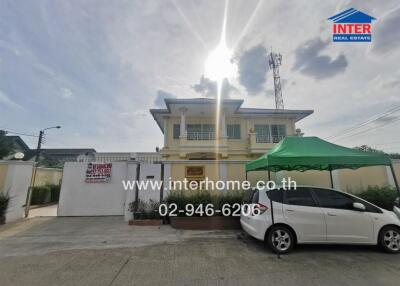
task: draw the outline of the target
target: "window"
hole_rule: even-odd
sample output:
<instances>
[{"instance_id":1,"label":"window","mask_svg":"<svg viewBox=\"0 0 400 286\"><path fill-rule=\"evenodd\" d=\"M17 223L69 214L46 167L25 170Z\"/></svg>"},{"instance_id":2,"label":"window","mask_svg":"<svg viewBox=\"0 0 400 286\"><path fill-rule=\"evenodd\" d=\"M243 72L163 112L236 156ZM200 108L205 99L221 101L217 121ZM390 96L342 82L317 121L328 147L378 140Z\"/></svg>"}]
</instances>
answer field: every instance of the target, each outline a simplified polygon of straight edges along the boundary
<instances>
[{"instance_id":1,"label":"window","mask_svg":"<svg viewBox=\"0 0 400 286\"><path fill-rule=\"evenodd\" d=\"M259 143L269 143L270 141L270 132L269 125L256 124L255 126L256 138L256 142Z\"/></svg>"},{"instance_id":2,"label":"window","mask_svg":"<svg viewBox=\"0 0 400 286\"><path fill-rule=\"evenodd\" d=\"M284 125L271 125L271 132L273 143L277 143L283 139L286 135L286 126Z\"/></svg>"},{"instance_id":3,"label":"window","mask_svg":"<svg viewBox=\"0 0 400 286\"><path fill-rule=\"evenodd\" d=\"M298 189L286 190L285 193L285 204L303 206L307 206L313 207L317 206L313 198L309 189L307 188L296 188Z\"/></svg>"},{"instance_id":4,"label":"window","mask_svg":"<svg viewBox=\"0 0 400 286\"><path fill-rule=\"evenodd\" d=\"M246 190L246 191L243 198L242 203L247 204L252 202L253 195L254 195L256 191L257 193L257 190L253 188L253 189Z\"/></svg>"},{"instance_id":5,"label":"window","mask_svg":"<svg viewBox=\"0 0 400 286\"><path fill-rule=\"evenodd\" d=\"M360 199L352 197L352 196L341 193L334 191L323 189L314 188L313 190L316 195L321 207L330 208L343 209L354 210L353 203L356 202L362 203L366 208L365 212L382 213L380 209L373 205Z\"/></svg>"},{"instance_id":6,"label":"window","mask_svg":"<svg viewBox=\"0 0 400 286\"><path fill-rule=\"evenodd\" d=\"M239 139L241 138L240 129L240 124L229 124L225 127L227 127L227 135L229 139Z\"/></svg>"},{"instance_id":7,"label":"window","mask_svg":"<svg viewBox=\"0 0 400 286\"><path fill-rule=\"evenodd\" d=\"M179 139L180 135L180 124L174 124L173 127L173 139Z\"/></svg>"},{"instance_id":8,"label":"window","mask_svg":"<svg viewBox=\"0 0 400 286\"><path fill-rule=\"evenodd\" d=\"M201 124L188 124L187 127L187 131L188 133L195 132L200 132L202 131L202 127Z\"/></svg>"},{"instance_id":9,"label":"window","mask_svg":"<svg viewBox=\"0 0 400 286\"><path fill-rule=\"evenodd\" d=\"M275 190L273 190L267 191L267 194L268 198L274 202L277 202L282 203L283 201L283 190L277 189Z\"/></svg>"},{"instance_id":10,"label":"window","mask_svg":"<svg viewBox=\"0 0 400 286\"><path fill-rule=\"evenodd\" d=\"M213 124L203 124L202 127L202 132L213 132L211 133L215 132L215 125Z\"/></svg>"},{"instance_id":11,"label":"window","mask_svg":"<svg viewBox=\"0 0 400 286\"><path fill-rule=\"evenodd\" d=\"M187 139L190 140L214 140L215 138L215 125L213 124L188 124L187 127Z\"/></svg>"},{"instance_id":12,"label":"window","mask_svg":"<svg viewBox=\"0 0 400 286\"><path fill-rule=\"evenodd\" d=\"M252 199L252 203L255 204L259 202L259 191L257 190L253 195Z\"/></svg>"},{"instance_id":13,"label":"window","mask_svg":"<svg viewBox=\"0 0 400 286\"><path fill-rule=\"evenodd\" d=\"M313 188L313 192L314 192L318 200L321 207L326 208L345 209L354 210L353 205L354 199L351 197L347 195L334 191L325 189Z\"/></svg>"},{"instance_id":14,"label":"window","mask_svg":"<svg viewBox=\"0 0 400 286\"><path fill-rule=\"evenodd\" d=\"M363 204L366 208L366 212L378 213L382 213L382 211L377 207L369 203L359 199L355 198L354 199L355 201Z\"/></svg>"}]
</instances>

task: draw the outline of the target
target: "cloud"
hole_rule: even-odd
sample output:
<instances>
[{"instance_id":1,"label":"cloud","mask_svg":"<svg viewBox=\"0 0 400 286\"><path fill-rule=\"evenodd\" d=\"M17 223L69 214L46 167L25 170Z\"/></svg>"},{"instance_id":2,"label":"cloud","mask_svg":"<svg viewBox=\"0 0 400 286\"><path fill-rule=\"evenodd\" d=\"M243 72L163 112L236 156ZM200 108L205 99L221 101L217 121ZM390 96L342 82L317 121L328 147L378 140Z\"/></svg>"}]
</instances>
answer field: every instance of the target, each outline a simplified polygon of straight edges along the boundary
<instances>
[{"instance_id":1,"label":"cloud","mask_svg":"<svg viewBox=\"0 0 400 286\"><path fill-rule=\"evenodd\" d=\"M269 68L268 64L267 51L265 47L261 45L258 45L244 52L240 57L238 66L239 72L239 81L246 89L249 94L255 94L260 92L264 89L264 85L266 81L266 74Z\"/></svg>"},{"instance_id":2,"label":"cloud","mask_svg":"<svg viewBox=\"0 0 400 286\"><path fill-rule=\"evenodd\" d=\"M324 42L318 37L308 41L297 48L295 52L295 63L292 70L297 70L306 75L314 78L318 80L327 78L332 77L342 72L344 72L348 64L347 58L342 54L338 56L334 59L327 55L320 55L321 52L325 50L328 45L328 42Z\"/></svg>"},{"instance_id":3,"label":"cloud","mask_svg":"<svg viewBox=\"0 0 400 286\"><path fill-rule=\"evenodd\" d=\"M367 96L372 98L369 101L370 103L375 102L375 103L382 102L382 97L386 103L392 101L396 104L400 103L398 95L400 91L400 72L395 73L385 74L380 73L374 78L369 80L366 86L366 92L363 93L362 96L363 97ZM379 93L379 97L375 96Z\"/></svg>"},{"instance_id":4,"label":"cloud","mask_svg":"<svg viewBox=\"0 0 400 286\"><path fill-rule=\"evenodd\" d=\"M64 99L70 99L74 98L74 95L72 91L68 88L63 87L62 89L61 87L61 97Z\"/></svg>"},{"instance_id":5,"label":"cloud","mask_svg":"<svg viewBox=\"0 0 400 286\"><path fill-rule=\"evenodd\" d=\"M385 17L381 21L383 22L378 25L375 25L376 29L375 29L373 37L373 46L372 51L376 53L385 54L389 52L398 50L400 43L400 28L399 30L400 22L400 8L398 8L391 12Z\"/></svg>"},{"instance_id":6,"label":"cloud","mask_svg":"<svg viewBox=\"0 0 400 286\"><path fill-rule=\"evenodd\" d=\"M206 97L216 97L217 95L217 83L207 78L202 75L199 83L193 85L192 88L197 92L201 94ZM234 86L230 84L228 80L224 79L222 86L222 98L229 98L231 93L236 92L237 90Z\"/></svg>"},{"instance_id":7,"label":"cloud","mask_svg":"<svg viewBox=\"0 0 400 286\"><path fill-rule=\"evenodd\" d=\"M176 98L176 96L170 93L163 90L158 90L157 93L157 95L154 101L154 104L158 107L163 107L165 106L164 99L167 98Z\"/></svg>"},{"instance_id":8,"label":"cloud","mask_svg":"<svg viewBox=\"0 0 400 286\"><path fill-rule=\"evenodd\" d=\"M23 109L23 107L10 99L4 92L0 90L0 103L4 103L4 104L14 108L21 109Z\"/></svg>"}]
</instances>

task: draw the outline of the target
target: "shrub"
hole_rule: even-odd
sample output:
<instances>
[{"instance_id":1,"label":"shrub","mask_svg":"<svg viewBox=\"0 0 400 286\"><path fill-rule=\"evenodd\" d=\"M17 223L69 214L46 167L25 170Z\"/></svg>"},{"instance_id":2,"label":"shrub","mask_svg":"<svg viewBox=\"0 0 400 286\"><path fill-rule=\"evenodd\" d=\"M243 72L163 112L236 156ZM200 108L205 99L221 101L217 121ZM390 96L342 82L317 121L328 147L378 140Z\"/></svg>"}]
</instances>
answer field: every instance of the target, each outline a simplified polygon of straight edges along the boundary
<instances>
[{"instance_id":1,"label":"shrub","mask_svg":"<svg viewBox=\"0 0 400 286\"><path fill-rule=\"evenodd\" d=\"M177 210L186 210L185 205L192 204L196 210L198 206L202 204L203 208L208 204L213 204L214 210L221 210L223 205L227 203L232 206L236 203L241 203L243 196L243 191L230 191L225 194L215 191L210 191L200 190L198 191L171 191L171 192L166 200L167 204L173 204L173 203L177 205ZM181 213L177 212L177 216L186 216L185 212ZM196 212L192 216L199 216ZM221 215L221 213L215 213L215 215Z\"/></svg>"},{"instance_id":2,"label":"shrub","mask_svg":"<svg viewBox=\"0 0 400 286\"><path fill-rule=\"evenodd\" d=\"M38 186L33 188L31 200L31 204L33 205L38 204L43 204L51 202L58 202L60 193L60 185L53 185L47 184L49 185Z\"/></svg>"},{"instance_id":3,"label":"shrub","mask_svg":"<svg viewBox=\"0 0 400 286\"><path fill-rule=\"evenodd\" d=\"M51 198L50 201L53 202L58 202L59 200L61 186L59 185L49 185L50 190L51 194Z\"/></svg>"},{"instance_id":4,"label":"shrub","mask_svg":"<svg viewBox=\"0 0 400 286\"><path fill-rule=\"evenodd\" d=\"M129 209L133 214L134 219L158 219L160 218L159 211L159 207L160 203L153 200L150 200L148 203L143 201L139 199L138 201L131 202L129 205Z\"/></svg>"},{"instance_id":5,"label":"shrub","mask_svg":"<svg viewBox=\"0 0 400 286\"><path fill-rule=\"evenodd\" d=\"M383 187L375 186L367 186L369 187L365 190L357 194L357 196L378 206L384 209L388 210L392 210L393 208L393 203L395 199L398 195L397 191L392 188L387 186Z\"/></svg>"},{"instance_id":6,"label":"shrub","mask_svg":"<svg viewBox=\"0 0 400 286\"><path fill-rule=\"evenodd\" d=\"M50 201L51 191L49 185L46 185L42 186L38 186L33 188L31 198L31 204L34 205L38 205L42 204L47 203Z\"/></svg>"},{"instance_id":7,"label":"shrub","mask_svg":"<svg viewBox=\"0 0 400 286\"><path fill-rule=\"evenodd\" d=\"M0 218L4 216L5 216L8 206L10 199L8 195L9 194L7 194L0 192Z\"/></svg>"}]
</instances>

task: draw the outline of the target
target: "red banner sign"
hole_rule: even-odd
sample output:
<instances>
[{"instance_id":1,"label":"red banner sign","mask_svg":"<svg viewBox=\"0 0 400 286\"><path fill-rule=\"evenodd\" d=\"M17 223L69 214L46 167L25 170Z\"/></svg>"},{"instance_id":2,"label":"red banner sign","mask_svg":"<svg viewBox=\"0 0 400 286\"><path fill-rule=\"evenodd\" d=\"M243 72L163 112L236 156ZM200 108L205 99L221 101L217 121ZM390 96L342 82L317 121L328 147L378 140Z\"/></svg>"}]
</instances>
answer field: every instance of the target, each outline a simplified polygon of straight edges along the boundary
<instances>
[{"instance_id":1,"label":"red banner sign","mask_svg":"<svg viewBox=\"0 0 400 286\"><path fill-rule=\"evenodd\" d=\"M86 177L85 182L88 183L100 183L109 182L111 179L112 163L89 163L87 167L86 173Z\"/></svg>"}]
</instances>

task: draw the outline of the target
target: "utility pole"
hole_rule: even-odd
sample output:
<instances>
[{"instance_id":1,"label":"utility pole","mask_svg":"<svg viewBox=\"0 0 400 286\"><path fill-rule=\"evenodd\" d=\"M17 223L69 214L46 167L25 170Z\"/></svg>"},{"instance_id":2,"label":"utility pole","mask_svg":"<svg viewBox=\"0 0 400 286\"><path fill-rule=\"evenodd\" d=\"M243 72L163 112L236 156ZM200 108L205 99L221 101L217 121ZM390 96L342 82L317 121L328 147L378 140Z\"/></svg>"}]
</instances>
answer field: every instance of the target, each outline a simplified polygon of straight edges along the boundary
<instances>
[{"instance_id":1,"label":"utility pole","mask_svg":"<svg viewBox=\"0 0 400 286\"><path fill-rule=\"evenodd\" d=\"M40 157L41 150L41 146L43 142L44 135L44 131L50 129L58 129L62 127L60 126L55 126L53 127L49 127L42 130L40 130L39 135L38 144L36 150L33 168L32 170L32 174L30 182L30 187L29 185L25 206L25 217L28 217L31 203L32 192L35 184L36 177L38 164Z\"/></svg>"},{"instance_id":2,"label":"utility pole","mask_svg":"<svg viewBox=\"0 0 400 286\"><path fill-rule=\"evenodd\" d=\"M275 97L275 101L276 109L284 109L284 105L283 100L281 86L279 71L279 65L280 67L282 61L282 57L281 54L279 54L272 52L272 47L271 50L269 64L270 68L273 70L274 84Z\"/></svg>"}]
</instances>

